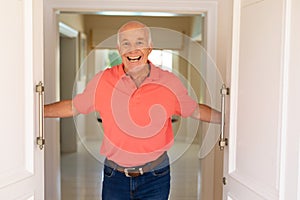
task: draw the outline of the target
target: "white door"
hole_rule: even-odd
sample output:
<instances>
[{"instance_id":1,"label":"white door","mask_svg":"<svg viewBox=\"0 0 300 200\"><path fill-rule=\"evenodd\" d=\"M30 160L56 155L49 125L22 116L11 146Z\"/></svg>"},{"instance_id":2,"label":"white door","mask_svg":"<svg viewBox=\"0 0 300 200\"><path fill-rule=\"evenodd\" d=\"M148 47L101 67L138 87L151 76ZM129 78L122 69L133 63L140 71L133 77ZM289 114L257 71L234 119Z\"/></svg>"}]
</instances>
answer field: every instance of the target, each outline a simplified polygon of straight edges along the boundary
<instances>
[{"instance_id":1,"label":"white door","mask_svg":"<svg viewBox=\"0 0 300 200\"><path fill-rule=\"evenodd\" d=\"M0 158L1 162L0 169L0 199L3 200L21 199L40 200L44 199L44 184L43 175L44 161L43 157L44 153L36 144L36 139L38 135L39 126L38 119L38 100L38 96L35 91L35 86L38 82L43 80L43 5L41 0L1 0L0 5L1 20L0 45L1 43L0 54L1 61L0 86L1 95L0 102L1 109L0 132L1 136L0 145Z\"/></svg>"},{"instance_id":2,"label":"white door","mask_svg":"<svg viewBox=\"0 0 300 200\"><path fill-rule=\"evenodd\" d=\"M291 25L290 21L291 11L291 2L297 2L292 0L234 0L233 35L233 48L231 82L230 107L229 136L229 144L225 152L224 175L226 179L226 185L224 186L223 199L246 200L259 200L266 199L270 200L283 199L289 200L296 199L296 193L292 194L294 198L286 198L285 190L291 186L287 181L286 174L288 170L287 155L292 156L289 160L294 159L294 163L297 167L299 157L296 153L290 154L296 148L287 147L287 141L296 140L299 145L299 137L292 138L287 132L288 118L288 98L287 94L291 87L297 87L299 100L299 86L289 85L289 50L291 27L295 26L298 22ZM294 89L293 94L292 98L297 97ZM297 170L295 170L294 176L297 177ZM299 45L297 50L299 58ZM299 106L293 108L299 110Z\"/></svg>"}]
</instances>

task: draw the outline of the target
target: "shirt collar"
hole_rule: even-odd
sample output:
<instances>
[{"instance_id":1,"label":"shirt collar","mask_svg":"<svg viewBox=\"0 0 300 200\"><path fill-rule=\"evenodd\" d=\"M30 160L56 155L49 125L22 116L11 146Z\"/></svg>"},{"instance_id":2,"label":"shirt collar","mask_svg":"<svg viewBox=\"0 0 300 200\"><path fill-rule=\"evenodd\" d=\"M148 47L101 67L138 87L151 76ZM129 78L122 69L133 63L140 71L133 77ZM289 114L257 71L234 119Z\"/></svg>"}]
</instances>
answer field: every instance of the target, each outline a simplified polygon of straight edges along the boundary
<instances>
[{"instance_id":1,"label":"shirt collar","mask_svg":"<svg viewBox=\"0 0 300 200\"><path fill-rule=\"evenodd\" d=\"M150 74L148 78L148 79L153 80L158 80L159 78L159 67L155 66L152 62L148 60L148 63L150 67ZM124 70L124 65L123 63L117 66L118 67L118 71L119 75L120 78L127 77L127 76Z\"/></svg>"},{"instance_id":2,"label":"shirt collar","mask_svg":"<svg viewBox=\"0 0 300 200\"><path fill-rule=\"evenodd\" d=\"M117 66L118 70L119 77L122 78L127 76L124 70L124 64L122 63Z\"/></svg>"},{"instance_id":3,"label":"shirt collar","mask_svg":"<svg viewBox=\"0 0 300 200\"><path fill-rule=\"evenodd\" d=\"M152 62L148 60L148 62L150 66L150 76L148 78L151 80L158 80L159 78L159 68L152 63Z\"/></svg>"}]
</instances>

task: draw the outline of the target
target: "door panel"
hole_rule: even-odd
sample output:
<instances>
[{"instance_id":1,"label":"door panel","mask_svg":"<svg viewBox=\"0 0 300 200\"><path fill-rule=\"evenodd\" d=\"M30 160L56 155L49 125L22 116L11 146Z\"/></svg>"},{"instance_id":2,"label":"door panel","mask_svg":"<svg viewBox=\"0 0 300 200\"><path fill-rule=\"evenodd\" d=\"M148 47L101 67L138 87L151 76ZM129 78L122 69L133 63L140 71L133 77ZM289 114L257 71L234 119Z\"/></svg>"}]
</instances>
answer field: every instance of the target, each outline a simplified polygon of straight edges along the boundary
<instances>
[{"instance_id":1,"label":"door panel","mask_svg":"<svg viewBox=\"0 0 300 200\"><path fill-rule=\"evenodd\" d=\"M282 49L284 9L284 0L261 0L263 1L235 0L235 7L234 21L235 27L234 46L233 61L231 90L229 147L226 153L226 158L225 173L227 180L227 185L225 186L224 199L241 199L243 200L270 199L274 200L279 198L281 135L282 101L283 86L282 81Z\"/></svg>"},{"instance_id":2,"label":"door panel","mask_svg":"<svg viewBox=\"0 0 300 200\"><path fill-rule=\"evenodd\" d=\"M41 1L29 1L11 0L1 2L1 11L2 15L1 24L4 29L0 34L0 42L2 46L0 51L2 70L0 74L0 84L2 96L1 100L1 130L0 153L1 157L0 174L0 199L43 199L43 153L36 144L36 140L38 129L38 97L35 93L35 84L43 79L42 71L43 66L42 15L41 16L43 7Z\"/></svg>"}]
</instances>

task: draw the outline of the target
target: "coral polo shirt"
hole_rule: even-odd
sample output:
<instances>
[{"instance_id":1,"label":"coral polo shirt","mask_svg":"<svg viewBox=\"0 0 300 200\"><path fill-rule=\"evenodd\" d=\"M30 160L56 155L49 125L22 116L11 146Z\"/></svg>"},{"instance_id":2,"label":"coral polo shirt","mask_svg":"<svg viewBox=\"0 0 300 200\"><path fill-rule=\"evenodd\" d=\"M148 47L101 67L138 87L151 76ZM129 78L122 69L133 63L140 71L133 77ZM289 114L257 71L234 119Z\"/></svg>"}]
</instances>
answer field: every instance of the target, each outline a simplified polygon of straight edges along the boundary
<instances>
[{"instance_id":1,"label":"coral polo shirt","mask_svg":"<svg viewBox=\"0 0 300 200\"><path fill-rule=\"evenodd\" d=\"M150 62L150 74L138 88L130 77L123 71L123 64L107 69L98 73L88 84L83 93L77 95L73 100L73 104L79 113L86 114L95 111L99 113L103 122L104 135L101 147L100 153L105 155L109 159L124 167L138 166L154 160L171 147L174 141L171 119L172 115L179 115L185 117L190 116L196 108L198 104L188 94L180 79L170 72L162 70Z\"/></svg>"}]
</instances>

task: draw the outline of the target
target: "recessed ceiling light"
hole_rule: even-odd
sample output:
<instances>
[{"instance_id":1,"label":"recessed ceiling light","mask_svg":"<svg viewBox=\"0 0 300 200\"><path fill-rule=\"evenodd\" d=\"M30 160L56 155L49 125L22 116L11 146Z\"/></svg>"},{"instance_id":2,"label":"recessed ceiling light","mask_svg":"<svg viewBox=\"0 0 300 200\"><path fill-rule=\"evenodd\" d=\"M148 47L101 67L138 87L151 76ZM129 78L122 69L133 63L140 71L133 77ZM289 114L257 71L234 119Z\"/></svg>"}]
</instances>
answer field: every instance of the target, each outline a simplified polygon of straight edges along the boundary
<instances>
[{"instance_id":1,"label":"recessed ceiling light","mask_svg":"<svg viewBox=\"0 0 300 200\"><path fill-rule=\"evenodd\" d=\"M153 16L164 17L173 16L177 16L179 15L174 13L160 12L135 12L119 11L100 11L102 12L97 12L97 14L101 15L118 16Z\"/></svg>"}]
</instances>

